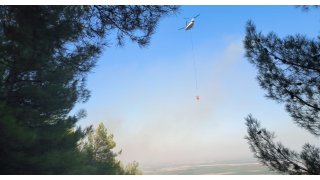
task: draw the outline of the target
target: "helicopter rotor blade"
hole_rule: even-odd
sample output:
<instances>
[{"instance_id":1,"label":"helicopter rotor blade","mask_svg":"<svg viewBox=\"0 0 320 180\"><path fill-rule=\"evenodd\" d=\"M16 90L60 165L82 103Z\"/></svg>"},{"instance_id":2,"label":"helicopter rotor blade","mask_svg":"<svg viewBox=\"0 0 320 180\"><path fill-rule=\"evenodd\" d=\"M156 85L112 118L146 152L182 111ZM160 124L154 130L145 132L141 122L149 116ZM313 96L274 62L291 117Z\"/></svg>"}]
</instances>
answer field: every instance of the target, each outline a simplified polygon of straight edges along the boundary
<instances>
[{"instance_id":1,"label":"helicopter rotor blade","mask_svg":"<svg viewBox=\"0 0 320 180\"><path fill-rule=\"evenodd\" d=\"M180 28L177 30L182 30L186 28L184 27Z\"/></svg>"},{"instance_id":2,"label":"helicopter rotor blade","mask_svg":"<svg viewBox=\"0 0 320 180\"><path fill-rule=\"evenodd\" d=\"M195 18L196 18L201 15L199 14L194 17Z\"/></svg>"}]
</instances>

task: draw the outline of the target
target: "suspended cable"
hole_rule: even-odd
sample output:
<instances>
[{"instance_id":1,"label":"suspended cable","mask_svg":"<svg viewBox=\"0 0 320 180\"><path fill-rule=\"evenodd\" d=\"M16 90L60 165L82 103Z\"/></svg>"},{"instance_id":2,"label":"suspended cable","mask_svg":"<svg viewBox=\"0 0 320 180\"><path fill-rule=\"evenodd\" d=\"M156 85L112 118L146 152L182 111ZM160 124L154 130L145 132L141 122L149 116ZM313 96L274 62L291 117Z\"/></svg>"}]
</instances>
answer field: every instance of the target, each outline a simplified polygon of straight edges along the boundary
<instances>
[{"instance_id":1,"label":"suspended cable","mask_svg":"<svg viewBox=\"0 0 320 180\"><path fill-rule=\"evenodd\" d=\"M190 35L192 50L193 64L194 74L195 86L196 90L198 90L198 86L197 73L197 67L195 55L193 42L192 31L190 31Z\"/></svg>"}]
</instances>

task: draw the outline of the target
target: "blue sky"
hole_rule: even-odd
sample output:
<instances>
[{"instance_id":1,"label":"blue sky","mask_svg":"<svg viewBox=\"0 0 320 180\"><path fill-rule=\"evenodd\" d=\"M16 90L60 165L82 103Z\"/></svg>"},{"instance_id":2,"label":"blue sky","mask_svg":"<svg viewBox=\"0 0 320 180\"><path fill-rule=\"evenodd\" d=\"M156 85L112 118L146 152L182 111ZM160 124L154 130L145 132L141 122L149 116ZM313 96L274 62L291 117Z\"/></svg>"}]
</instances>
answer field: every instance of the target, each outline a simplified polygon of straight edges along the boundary
<instances>
[{"instance_id":1,"label":"blue sky","mask_svg":"<svg viewBox=\"0 0 320 180\"><path fill-rule=\"evenodd\" d=\"M143 166L159 164L180 163L192 163L211 162L225 160L254 160L245 139L246 131L244 118L250 113L261 121L262 125L272 131L276 131L277 139L293 149L300 150L304 142L318 143L319 139L315 138L304 130L296 126L285 111L283 106L265 98L262 90L255 79L256 75L256 70L244 57L243 41L246 21L252 20L260 31L266 33L273 31L282 36L299 33L305 34L310 37L316 37L319 33L320 15L316 9L307 13L292 6L181 6L180 12L175 15L167 17L161 20L149 46L141 49L137 44L127 41L124 47L117 47L112 36L108 39L112 45L105 49L92 73L88 77L88 89L92 91L90 100L84 104L77 104L73 113L82 108L87 110L87 117L81 120L78 124L82 126L103 122L114 136L118 149L124 149L120 159L126 162L136 160ZM190 17L199 14L192 32L178 31L185 23L184 17ZM195 88L194 70L193 61L196 62L197 71L198 89ZM191 37L194 45L194 56L192 50ZM194 99L197 95L201 98L199 102Z\"/></svg>"}]
</instances>

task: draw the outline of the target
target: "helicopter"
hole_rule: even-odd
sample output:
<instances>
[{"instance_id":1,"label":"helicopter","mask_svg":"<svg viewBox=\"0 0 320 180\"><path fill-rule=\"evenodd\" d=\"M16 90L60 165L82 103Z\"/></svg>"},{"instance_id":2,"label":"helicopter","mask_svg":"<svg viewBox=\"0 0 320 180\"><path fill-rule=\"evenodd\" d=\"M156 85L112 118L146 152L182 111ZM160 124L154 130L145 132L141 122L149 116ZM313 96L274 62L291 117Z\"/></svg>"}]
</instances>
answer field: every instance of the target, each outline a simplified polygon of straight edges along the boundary
<instances>
[{"instance_id":1,"label":"helicopter","mask_svg":"<svg viewBox=\"0 0 320 180\"><path fill-rule=\"evenodd\" d=\"M186 26L179 29L177 30L180 30L185 29L186 31L189 30L194 26L195 20L200 14L199 14L194 17L190 19L192 20L188 21L190 22L186 21Z\"/></svg>"}]
</instances>

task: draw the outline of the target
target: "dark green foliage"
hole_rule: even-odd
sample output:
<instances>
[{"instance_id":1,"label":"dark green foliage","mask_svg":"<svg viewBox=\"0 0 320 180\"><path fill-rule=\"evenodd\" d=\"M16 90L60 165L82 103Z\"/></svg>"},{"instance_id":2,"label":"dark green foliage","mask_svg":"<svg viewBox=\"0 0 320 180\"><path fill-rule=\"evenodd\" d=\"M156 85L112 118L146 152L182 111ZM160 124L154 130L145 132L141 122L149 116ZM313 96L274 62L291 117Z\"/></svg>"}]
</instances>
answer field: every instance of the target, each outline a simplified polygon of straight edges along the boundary
<instances>
[{"instance_id":1,"label":"dark green foliage","mask_svg":"<svg viewBox=\"0 0 320 180\"><path fill-rule=\"evenodd\" d=\"M115 148L116 144L113 139L113 134L108 134L107 130L101 122L95 131L90 131L86 137L82 141L80 147L80 151L84 154L86 158L89 162L87 163L92 166L92 170L89 174L123 174L123 170L120 164L120 161L116 160L116 156L121 153L116 153L111 149Z\"/></svg>"},{"instance_id":2,"label":"dark green foliage","mask_svg":"<svg viewBox=\"0 0 320 180\"><path fill-rule=\"evenodd\" d=\"M263 128L261 128L259 122L250 115L246 119L246 124L248 127L248 136L245 138L248 140L250 147L256 158L261 162L272 170L278 171L279 173L294 174L320 174L320 149L313 146L307 143L303 146L303 150L300 154L285 147L279 142L277 143L274 142L275 135ZM262 132L259 135L258 132Z\"/></svg>"},{"instance_id":3,"label":"dark green foliage","mask_svg":"<svg viewBox=\"0 0 320 180\"><path fill-rule=\"evenodd\" d=\"M99 15L93 19L97 19L98 26L95 31L102 34L109 30L117 29L117 41L119 45L124 45L124 37L126 36L132 40L132 41L136 42L141 46L145 46L149 44L151 36L154 32L158 22L160 18L178 10L178 6L94 6L89 8L91 12Z\"/></svg>"},{"instance_id":4,"label":"dark green foliage","mask_svg":"<svg viewBox=\"0 0 320 180\"><path fill-rule=\"evenodd\" d=\"M0 160L0 174L85 174L90 171L90 166L86 164L85 156L77 149L78 141L84 137L90 129L74 129L79 117L67 115L77 102L86 102L90 96L89 91L85 88L86 76L95 65L97 59L106 43L106 37L114 30L118 33L117 40L119 44L123 44L124 38L128 37L141 46L147 45L160 18L177 10L176 6L0 6ZM106 170L104 173L113 173Z\"/></svg>"},{"instance_id":5,"label":"dark green foliage","mask_svg":"<svg viewBox=\"0 0 320 180\"><path fill-rule=\"evenodd\" d=\"M258 70L258 76L257 78L261 87L267 91L267 97L277 101L286 105L286 109L296 123L315 135L320 135L320 44L319 37L317 40L309 39L302 35L290 36L282 39L271 33L266 36L256 32L255 26L250 21L247 25L247 32L245 40L246 55L250 62L255 65Z\"/></svg>"},{"instance_id":6,"label":"dark green foliage","mask_svg":"<svg viewBox=\"0 0 320 180\"><path fill-rule=\"evenodd\" d=\"M122 150L115 153L113 149L117 146L113 139L113 135L109 134L103 123L100 123L97 128L97 129L90 131L86 137L82 139L79 147L80 151L85 158L87 162L84 164L88 164L91 166L90 171L86 172L88 174L133 174L131 175L138 174L142 174L138 168L138 162L129 163L125 168L120 161L115 158L121 154Z\"/></svg>"},{"instance_id":7,"label":"dark green foliage","mask_svg":"<svg viewBox=\"0 0 320 180\"><path fill-rule=\"evenodd\" d=\"M302 35L288 36L284 38L280 38L274 33L269 33L266 37L256 30L256 28L252 22L248 22L246 29L246 36L244 42L247 58L258 70L258 74L257 78L261 87L267 91L267 97L280 103L284 103L287 111L290 115L294 122L311 133L316 136L320 136L320 37L314 39L310 39ZM274 135L266 130L261 128L258 122L250 114L247 118L248 134L247 139L253 152L258 159L264 164L277 171L290 174L320 174L320 149L309 144L305 144L301 153L294 152L285 147L280 143L273 143Z\"/></svg>"},{"instance_id":8,"label":"dark green foliage","mask_svg":"<svg viewBox=\"0 0 320 180\"><path fill-rule=\"evenodd\" d=\"M313 9L318 8L319 8L319 5L311 5L313 6L309 5L297 5L299 6L295 6L301 9L302 11L306 11L306 12L313 8Z\"/></svg>"},{"instance_id":9,"label":"dark green foliage","mask_svg":"<svg viewBox=\"0 0 320 180\"><path fill-rule=\"evenodd\" d=\"M85 133L79 129L71 132L70 130L76 121L76 117L70 117L64 120L59 121L54 125L41 126L41 128L27 127L19 124L14 117L14 111L11 110L2 106L0 112L1 136L0 138L1 152L0 156L1 160L1 174L65 174L74 173L76 167L80 157L77 148L79 139L83 137Z\"/></svg>"}]
</instances>

